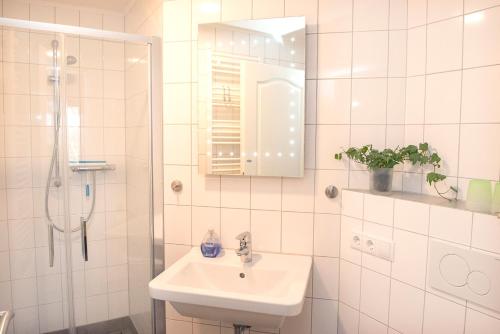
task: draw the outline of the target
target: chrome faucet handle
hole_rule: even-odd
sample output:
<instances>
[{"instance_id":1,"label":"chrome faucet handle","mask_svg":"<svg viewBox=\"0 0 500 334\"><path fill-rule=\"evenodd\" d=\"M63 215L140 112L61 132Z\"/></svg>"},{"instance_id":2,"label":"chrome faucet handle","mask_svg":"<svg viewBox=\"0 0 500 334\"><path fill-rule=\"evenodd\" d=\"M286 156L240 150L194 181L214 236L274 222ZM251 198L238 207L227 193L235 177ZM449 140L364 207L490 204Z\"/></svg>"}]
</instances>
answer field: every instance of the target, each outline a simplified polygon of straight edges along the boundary
<instances>
[{"instance_id":1,"label":"chrome faucet handle","mask_svg":"<svg viewBox=\"0 0 500 334\"><path fill-rule=\"evenodd\" d=\"M236 236L236 239L240 241L240 246L238 250L236 250L236 254L238 255L243 263L247 263L252 262L252 250L251 237L251 233L247 231Z\"/></svg>"},{"instance_id":2,"label":"chrome faucet handle","mask_svg":"<svg viewBox=\"0 0 500 334\"><path fill-rule=\"evenodd\" d=\"M247 231L246 231L237 235L236 238L238 241L239 239L241 243L242 242L247 243L251 241L251 233Z\"/></svg>"}]
</instances>

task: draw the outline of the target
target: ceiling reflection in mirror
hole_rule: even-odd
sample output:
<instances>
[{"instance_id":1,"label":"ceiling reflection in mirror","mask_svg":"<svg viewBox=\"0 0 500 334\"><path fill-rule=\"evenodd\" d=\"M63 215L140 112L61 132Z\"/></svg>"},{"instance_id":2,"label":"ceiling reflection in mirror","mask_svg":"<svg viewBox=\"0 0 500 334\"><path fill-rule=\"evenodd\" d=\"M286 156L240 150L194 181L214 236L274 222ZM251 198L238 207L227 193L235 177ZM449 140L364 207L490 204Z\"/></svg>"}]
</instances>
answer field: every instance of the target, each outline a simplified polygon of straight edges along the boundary
<instances>
[{"instance_id":1,"label":"ceiling reflection in mirror","mask_svg":"<svg viewBox=\"0 0 500 334\"><path fill-rule=\"evenodd\" d=\"M198 153L199 171L203 174L302 177L304 169L304 132L305 60L305 17L286 18L238 21L225 23L201 24L198 28L198 95L197 99L198 115Z\"/></svg>"}]
</instances>

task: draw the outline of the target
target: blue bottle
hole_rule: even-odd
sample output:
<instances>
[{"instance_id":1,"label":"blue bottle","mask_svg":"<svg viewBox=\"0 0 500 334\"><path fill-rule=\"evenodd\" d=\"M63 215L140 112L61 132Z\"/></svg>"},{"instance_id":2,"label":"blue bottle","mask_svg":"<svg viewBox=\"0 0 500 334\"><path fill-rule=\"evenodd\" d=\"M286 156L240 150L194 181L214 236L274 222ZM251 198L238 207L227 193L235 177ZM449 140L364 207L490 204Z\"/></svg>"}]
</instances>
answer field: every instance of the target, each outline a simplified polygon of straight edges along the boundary
<instances>
[{"instance_id":1,"label":"blue bottle","mask_svg":"<svg viewBox=\"0 0 500 334\"><path fill-rule=\"evenodd\" d=\"M202 254L204 257L213 258L217 257L219 255L221 248L221 244L220 239L213 229L210 229L207 233L203 239L200 247L201 249Z\"/></svg>"}]
</instances>

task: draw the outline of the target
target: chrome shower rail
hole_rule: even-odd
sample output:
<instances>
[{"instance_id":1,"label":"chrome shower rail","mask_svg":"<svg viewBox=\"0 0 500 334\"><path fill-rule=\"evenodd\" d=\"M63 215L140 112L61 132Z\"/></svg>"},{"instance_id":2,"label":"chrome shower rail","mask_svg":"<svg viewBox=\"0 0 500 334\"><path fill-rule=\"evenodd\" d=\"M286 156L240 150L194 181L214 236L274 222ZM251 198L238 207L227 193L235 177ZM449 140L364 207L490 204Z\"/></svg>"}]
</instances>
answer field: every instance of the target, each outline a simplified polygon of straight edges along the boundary
<instances>
[{"instance_id":1,"label":"chrome shower rail","mask_svg":"<svg viewBox=\"0 0 500 334\"><path fill-rule=\"evenodd\" d=\"M14 28L25 29L33 31L49 31L95 38L100 38L108 40L133 42L150 44L154 41L152 37L119 32L110 31L88 28L66 25L41 22L21 20L22 19L15 19L3 17L0 17L0 24Z\"/></svg>"}]
</instances>

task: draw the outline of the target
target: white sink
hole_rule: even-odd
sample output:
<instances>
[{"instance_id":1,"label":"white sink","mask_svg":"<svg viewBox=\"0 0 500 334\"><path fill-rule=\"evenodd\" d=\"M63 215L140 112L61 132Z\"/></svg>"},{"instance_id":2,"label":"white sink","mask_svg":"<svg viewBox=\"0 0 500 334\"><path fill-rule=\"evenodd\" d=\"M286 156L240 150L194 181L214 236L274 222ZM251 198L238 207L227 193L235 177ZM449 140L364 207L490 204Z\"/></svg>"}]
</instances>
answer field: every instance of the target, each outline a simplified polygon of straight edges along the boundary
<instances>
[{"instance_id":1,"label":"white sink","mask_svg":"<svg viewBox=\"0 0 500 334\"><path fill-rule=\"evenodd\" d=\"M152 298L169 301L172 305L181 315L211 320L218 320L234 324L270 328L277 328L281 327L285 318L299 315L302 309L304 298L310 275L312 259L307 256L288 255L265 253L253 253L253 262L242 264L240 258L231 250L226 250L224 254L217 258L206 258L202 256L199 248L195 247L191 251L149 283L149 290Z\"/></svg>"}]
</instances>

